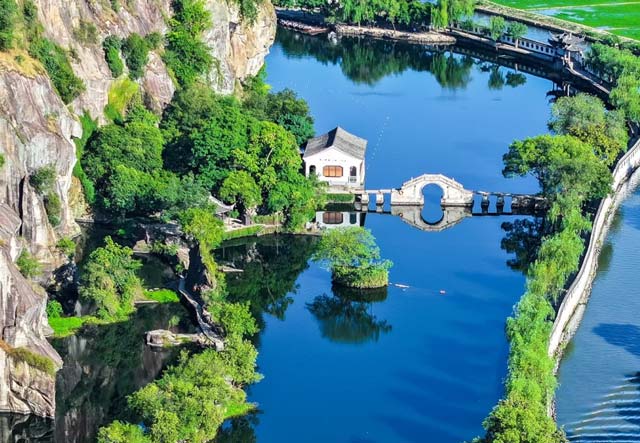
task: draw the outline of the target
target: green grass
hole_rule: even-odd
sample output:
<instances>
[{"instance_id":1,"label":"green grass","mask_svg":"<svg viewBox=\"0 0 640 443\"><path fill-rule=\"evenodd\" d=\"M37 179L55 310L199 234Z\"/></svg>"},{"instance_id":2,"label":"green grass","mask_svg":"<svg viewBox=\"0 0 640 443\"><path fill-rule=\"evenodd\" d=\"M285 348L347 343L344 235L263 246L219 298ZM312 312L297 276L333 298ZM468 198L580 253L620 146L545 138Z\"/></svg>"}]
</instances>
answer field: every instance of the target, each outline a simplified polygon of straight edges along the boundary
<instances>
[{"instance_id":1,"label":"green grass","mask_svg":"<svg viewBox=\"0 0 640 443\"><path fill-rule=\"evenodd\" d=\"M327 201L330 203L351 203L355 201L355 195L353 194L333 194L329 193L326 197L327 197Z\"/></svg>"},{"instance_id":2,"label":"green grass","mask_svg":"<svg viewBox=\"0 0 640 443\"><path fill-rule=\"evenodd\" d=\"M123 77L114 81L108 93L108 103L104 110L105 116L113 121L117 121L122 119L125 111L132 99L138 91L138 84L127 77Z\"/></svg>"},{"instance_id":3,"label":"green grass","mask_svg":"<svg viewBox=\"0 0 640 443\"><path fill-rule=\"evenodd\" d=\"M84 317L67 317L49 318L49 324L54 331L54 336L57 338L61 338L69 336L74 334L86 323L88 319L93 317L86 316Z\"/></svg>"},{"instance_id":4,"label":"green grass","mask_svg":"<svg viewBox=\"0 0 640 443\"><path fill-rule=\"evenodd\" d=\"M180 301L179 297L175 291L168 289L160 289L152 291L148 290L144 293L145 297L151 300L154 300L160 303L176 303Z\"/></svg>"},{"instance_id":5,"label":"green grass","mask_svg":"<svg viewBox=\"0 0 640 443\"><path fill-rule=\"evenodd\" d=\"M499 4L529 11L596 28L606 30L618 35L640 40L640 0L536 0L532 1L522 0L494 0Z\"/></svg>"},{"instance_id":6,"label":"green grass","mask_svg":"<svg viewBox=\"0 0 640 443\"><path fill-rule=\"evenodd\" d=\"M226 407L225 415L225 419L227 419L244 415L251 411L255 409L256 405L252 403L242 402L230 402Z\"/></svg>"},{"instance_id":7,"label":"green grass","mask_svg":"<svg viewBox=\"0 0 640 443\"><path fill-rule=\"evenodd\" d=\"M238 238L245 237L253 236L258 234L262 231L263 227L261 226L250 226L223 233L223 240L229 240Z\"/></svg>"}]
</instances>

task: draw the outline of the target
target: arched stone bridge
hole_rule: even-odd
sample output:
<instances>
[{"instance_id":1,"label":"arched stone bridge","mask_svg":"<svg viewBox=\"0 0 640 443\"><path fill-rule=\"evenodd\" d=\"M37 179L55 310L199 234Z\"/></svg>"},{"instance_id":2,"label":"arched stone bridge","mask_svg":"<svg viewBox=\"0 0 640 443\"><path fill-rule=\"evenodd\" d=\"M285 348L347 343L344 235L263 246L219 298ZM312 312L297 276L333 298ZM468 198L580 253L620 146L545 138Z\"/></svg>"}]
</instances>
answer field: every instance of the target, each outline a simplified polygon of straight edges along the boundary
<instances>
[{"instance_id":1,"label":"arched stone bridge","mask_svg":"<svg viewBox=\"0 0 640 443\"><path fill-rule=\"evenodd\" d=\"M383 206L386 194L390 196L389 201L392 207L397 206L424 206L424 200L423 189L427 186L433 184L439 186L442 190L441 207L473 207L475 195L481 195L483 204L488 205L488 200L491 195L498 197L498 205L504 205L504 197L511 197L511 208L530 207L541 208L545 203L545 199L538 196L495 192L475 191L465 189L462 184L451 178L441 174L424 174L418 177L410 179L397 189L361 190L350 191L355 194L361 204L368 205L370 200L370 195L375 195L376 206Z\"/></svg>"}]
</instances>

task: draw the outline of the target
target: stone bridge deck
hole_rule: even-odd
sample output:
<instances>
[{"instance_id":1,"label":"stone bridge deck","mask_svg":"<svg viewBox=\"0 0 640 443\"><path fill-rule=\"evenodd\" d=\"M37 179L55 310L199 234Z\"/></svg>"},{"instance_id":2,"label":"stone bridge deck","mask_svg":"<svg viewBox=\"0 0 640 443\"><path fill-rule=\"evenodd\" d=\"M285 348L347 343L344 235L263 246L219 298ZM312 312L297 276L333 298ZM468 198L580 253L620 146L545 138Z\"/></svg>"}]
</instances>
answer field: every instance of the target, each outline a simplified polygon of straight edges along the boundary
<instances>
[{"instance_id":1,"label":"stone bridge deck","mask_svg":"<svg viewBox=\"0 0 640 443\"><path fill-rule=\"evenodd\" d=\"M413 178L403 183L401 187L396 189L355 189L350 192L355 194L362 205L369 205L371 195L375 195L376 205L380 206L384 204L385 196L389 194L391 206L424 206L424 200L423 189L427 186L433 184L441 188L443 192L440 206L447 207L472 207L474 202L474 196L478 195L482 197L482 204L488 206L490 196L497 196L497 205L504 205L504 199L507 197L511 198L511 207L542 207L546 201L543 197L533 195L482 191L474 191L465 189L463 185L451 178L441 174L424 174L418 177Z\"/></svg>"}]
</instances>

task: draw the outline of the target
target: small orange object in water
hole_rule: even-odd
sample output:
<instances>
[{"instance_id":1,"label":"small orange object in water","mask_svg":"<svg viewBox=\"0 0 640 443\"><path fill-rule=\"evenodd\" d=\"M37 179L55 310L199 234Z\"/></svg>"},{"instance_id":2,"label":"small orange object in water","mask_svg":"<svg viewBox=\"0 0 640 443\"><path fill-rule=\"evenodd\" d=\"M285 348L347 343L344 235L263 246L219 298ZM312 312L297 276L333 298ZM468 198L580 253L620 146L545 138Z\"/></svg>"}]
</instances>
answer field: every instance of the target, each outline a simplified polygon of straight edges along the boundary
<instances>
[{"instance_id":1,"label":"small orange object in water","mask_svg":"<svg viewBox=\"0 0 640 443\"><path fill-rule=\"evenodd\" d=\"M440 290L439 293L443 295L447 293L446 292L445 290Z\"/></svg>"}]
</instances>

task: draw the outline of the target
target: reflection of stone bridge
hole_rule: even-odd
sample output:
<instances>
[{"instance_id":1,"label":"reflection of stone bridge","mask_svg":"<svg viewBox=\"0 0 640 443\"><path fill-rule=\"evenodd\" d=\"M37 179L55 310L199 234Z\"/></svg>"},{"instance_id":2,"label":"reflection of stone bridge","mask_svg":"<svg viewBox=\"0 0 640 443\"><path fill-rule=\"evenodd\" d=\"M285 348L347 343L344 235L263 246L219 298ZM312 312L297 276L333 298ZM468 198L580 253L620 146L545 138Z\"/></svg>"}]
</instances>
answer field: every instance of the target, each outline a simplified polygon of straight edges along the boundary
<instances>
[{"instance_id":1,"label":"reflection of stone bridge","mask_svg":"<svg viewBox=\"0 0 640 443\"><path fill-rule=\"evenodd\" d=\"M441 231L455 225L465 218L471 216L530 215L546 208L546 200L538 196L530 195L466 190L459 182L440 174L425 174L406 182L398 189L363 190L353 191L357 198L356 209L365 212L369 211L370 196L374 194L375 212L391 214L398 216L407 223L419 229L427 231ZM442 197L440 203L443 210L443 217L436 222L428 222L424 220L422 213L424 202L423 189L429 185L436 185L442 189ZM475 196L479 196L481 212L472 212L476 200ZM495 201L495 210L489 211L490 202L492 197ZM385 200L390 204L390 210L384 210ZM505 207L508 203L509 211L505 213Z\"/></svg>"}]
</instances>

